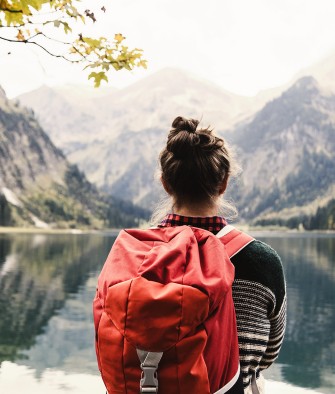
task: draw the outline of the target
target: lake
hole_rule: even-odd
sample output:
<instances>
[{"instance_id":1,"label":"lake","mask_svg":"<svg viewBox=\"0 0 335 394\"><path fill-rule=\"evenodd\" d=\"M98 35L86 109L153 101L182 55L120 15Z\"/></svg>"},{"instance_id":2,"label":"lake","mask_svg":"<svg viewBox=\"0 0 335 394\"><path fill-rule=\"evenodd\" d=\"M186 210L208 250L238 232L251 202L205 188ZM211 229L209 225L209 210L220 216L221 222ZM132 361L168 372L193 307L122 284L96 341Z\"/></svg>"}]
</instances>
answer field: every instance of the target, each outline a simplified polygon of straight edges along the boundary
<instances>
[{"instance_id":1,"label":"lake","mask_svg":"<svg viewBox=\"0 0 335 394\"><path fill-rule=\"evenodd\" d=\"M91 310L91 303L94 295L98 274L115 238L112 234L0 234L0 393L15 394L22 392L26 394L51 394L55 393L90 394L105 393L96 364L93 342L94 337ZM297 233L258 233L257 237L274 247L282 258L287 280L288 306L288 321L286 335L280 356L274 365L266 372L268 394L290 393L335 393L335 234Z\"/></svg>"}]
</instances>

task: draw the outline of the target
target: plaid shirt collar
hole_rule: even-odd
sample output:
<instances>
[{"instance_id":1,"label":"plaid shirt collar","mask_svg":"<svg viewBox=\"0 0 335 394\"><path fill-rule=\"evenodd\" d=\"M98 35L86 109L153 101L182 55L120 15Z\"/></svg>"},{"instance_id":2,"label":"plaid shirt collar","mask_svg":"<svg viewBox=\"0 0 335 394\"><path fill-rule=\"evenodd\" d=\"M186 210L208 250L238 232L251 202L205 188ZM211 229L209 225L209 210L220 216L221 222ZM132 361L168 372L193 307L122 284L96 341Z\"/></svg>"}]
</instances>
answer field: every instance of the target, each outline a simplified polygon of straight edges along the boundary
<instances>
[{"instance_id":1,"label":"plaid shirt collar","mask_svg":"<svg viewBox=\"0 0 335 394\"><path fill-rule=\"evenodd\" d=\"M211 232L215 234L219 232L222 228L226 226L227 224L226 220L222 217L218 216L204 217L189 217L171 213L166 215L166 216L158 226L159 227L168 227L184 225L189 225L195 227L201 228Z\"/></svg>"}]
</instances>

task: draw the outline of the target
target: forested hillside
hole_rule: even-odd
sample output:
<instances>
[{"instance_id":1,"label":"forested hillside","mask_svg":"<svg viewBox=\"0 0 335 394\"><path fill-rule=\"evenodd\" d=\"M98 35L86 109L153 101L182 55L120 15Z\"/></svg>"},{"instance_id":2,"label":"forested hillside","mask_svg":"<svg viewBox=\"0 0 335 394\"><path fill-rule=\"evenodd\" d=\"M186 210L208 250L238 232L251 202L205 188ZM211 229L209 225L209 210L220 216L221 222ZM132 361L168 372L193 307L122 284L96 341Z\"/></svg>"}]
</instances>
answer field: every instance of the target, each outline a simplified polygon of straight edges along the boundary
<instances>
[{"instance_id":1,"label":"forested hillside","mask_svg":"<svg viewBox=\"0 0 335 394\"><path fill-rule=\"evenodd\" d=\"M78 170L77 166L69 163L60 149L55 146L39 124L31 110L23 109L18 105L8 101L3 90L0 94L0 226L23 226L30 225L40 227L91 227L96 228L130 226L137 225L142 218L147 218L148 214L144 209L134 207L132 203L126 203L110 196L105 196L93 185L86 179L85 175Z\"/></svg>"},{"instance_id":2,"label":"forested hillside","mask_svg":"<svg viewBox=\"0 0 335 394\"><path fill-rule=\"evenodd\" d=\"M335 96L324 92L312 77L304 77L298 81L278 98L270 102L247 123L234 130L229 137L234 145L238 147L239 155L242 159L243 173L240 181L234 189L233 194L239 206L242 217L264 224L270 224L281 223L296 227L300 223L309 228L312 224L307 224L306 217L310 218L317 214L318 207L324 207L334 195L335 187L334 155L335 141Z\"/></svg>"}]
</instances>

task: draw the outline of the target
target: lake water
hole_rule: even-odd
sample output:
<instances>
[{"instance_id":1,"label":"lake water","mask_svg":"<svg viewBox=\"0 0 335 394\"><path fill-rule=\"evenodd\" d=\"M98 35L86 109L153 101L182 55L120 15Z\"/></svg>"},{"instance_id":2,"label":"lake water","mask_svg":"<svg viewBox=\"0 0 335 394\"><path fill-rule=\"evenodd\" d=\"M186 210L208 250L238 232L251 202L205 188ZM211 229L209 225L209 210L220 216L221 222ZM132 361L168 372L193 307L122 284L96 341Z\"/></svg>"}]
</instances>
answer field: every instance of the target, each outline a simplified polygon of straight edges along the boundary
<instances>
[{"instance_id":1,"label":"lake water","mask_svg":"<svg viewBox=\"0 0 335 394\"><path fill-rule=\"evenodd\" d=\"M93 344L94 337L91 310L91 302L95 291L97 276L114 240L113 236L108 234L62 235L25 234L0 234L0 393L9 394L43 394L65 393L78 394L96 394L105 392L97 369ZM294 233L290 234L261 233L256 236L273 246L282 257L287 279L288 305L288 323L284 344L279 358L266 374L268 394L290 393L298 394L314 392L331 394L335 392L335 235Z\"/></svg>"}]
</instances>

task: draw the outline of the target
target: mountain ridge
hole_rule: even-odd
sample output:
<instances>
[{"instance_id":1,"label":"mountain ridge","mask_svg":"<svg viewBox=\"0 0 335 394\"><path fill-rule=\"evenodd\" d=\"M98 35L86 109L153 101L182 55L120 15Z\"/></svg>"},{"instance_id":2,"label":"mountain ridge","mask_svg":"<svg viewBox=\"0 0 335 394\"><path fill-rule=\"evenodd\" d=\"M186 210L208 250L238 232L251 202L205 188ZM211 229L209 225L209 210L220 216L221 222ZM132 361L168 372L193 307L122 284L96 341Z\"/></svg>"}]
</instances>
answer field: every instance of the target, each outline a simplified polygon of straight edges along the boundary
<instances>
[{"instance_id":1,"label":"mountain ridge","mask_svg":"<svg viewBox=\"0 0 335 394\"><path fill-rule=\"evenodd\" d=\"M304 76L278 96L269 101L255 112L249 112L243 120L226 128L221 128L220 124L230 125L228 121L224 123L224 114L219 104L214 112L212 105L210 114L216 113L218 117L209 121L204 117L202 123L206 126L212 123L219 134L237 148L244 170L241 179L230 186L227 196L235 201L241 213L241 220L252 221L277 220L280 215L284 221L292 221L295 216L300 218L316 214L318 208L327 204L334 190L334 181L331 170L334 160L331 148L334 144L335 110L334 95L327 90L312 76ZM71 162L78 164L80 168L99 188L120 198L126 198L151 210L161 193L159 185L153 181L159 152L163 148L171 122L176 115L198 117L194 97L199 98L210 106L211 100L220 89L203 96L200 92L194 93L198 86L208 88L190 78L184 87L181 82L175 86L171 83L178 80L169 69L165 71L171 76L162 80L159 75L151 76L147 85L148 79L137 82L135 92L130 85L126 90L112 94L113 100L107 100L102 106L102 99L96 100L100 109L93 112L96 120L107 108L110 112L104 120L107 129L96 127L89 141L77 140L75 149L67 150L67 156ZM228 95L220 98L220 103L232 97ZM185 81L185 74L178 73L181 81ZM234 99L228 103L233 107L236 103ZM192 86L190 91L187 87L188 82ZM218 126L214 119L220 119ZM172 92L178 92L172 98Z\"/></svg>"},{"instance_id":2,"label":"mountain ridge","mask_svg":"<svg viewBox=\"0 0 335 394\"><path fill-rule=\"evenodd\" d=\"M86 178L75 165L69 163L60 149L55 146L49 137L40 126L32 110L21 108L17 102L10 102L6 97L4 91L0 89L0 225L51 227L91 227L100 228L114 226L137 225L139 220L148 214L142 209L137 209L130 203L121 202L116 198L102 195Z\"/></svg>"},{"instance_id":3,"label":"mountain ridge","mask_svg":"<svg viewBox=\"0 0 335 394\"><path fill-rule=\"evenodd\" d=\"M59 94L58 90L41 88L17 97L20 103L33 109L42 125L47 131L55 144L67 152L71 151L77 148L74 142L81 132L88 143L96 141L110 140L125 132L129 132L156 127L166 127L177 113L182 113L186 116L202 119L204 123L214 123L217 129L226 130L243 118L262 106L264 102L259 102L253 98L241 96L229 92L209 81L190 76L184 71L172 68L165 68L149 76L126 87L89 101L90 105L83 109L79 101L76 105L63 96L64 103L59 102L52 105L52 111L48 108L47 103L53 100L55 93Z\"/></svg>"},{"instance_id":4,"label":"mountain ridge","mask_svg":"<svg viewBox=\"0 0 335 394\"><path fill-rule=\"evenodd\" d=\"M257 113L252 121L244 125L230 136L232 143L238 146L242 157L244 170L240 182L240 191L235 191L239 205L243 206L240 214L247 219L253 218L265 224L265 219L272 220L281 216L282 221L291 220L295 216L312 215L316 213L318 207L327 203L331 198L335 190L334 158L332 153L335 147L335 95L325 94L315 79L311 77L305 77L299 80L279 97L268 103L262 110Z\"/></svg>"}]
</instances>

